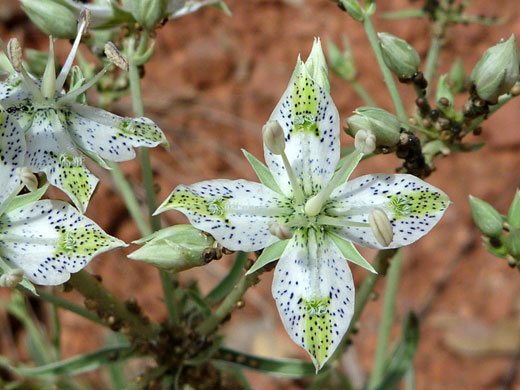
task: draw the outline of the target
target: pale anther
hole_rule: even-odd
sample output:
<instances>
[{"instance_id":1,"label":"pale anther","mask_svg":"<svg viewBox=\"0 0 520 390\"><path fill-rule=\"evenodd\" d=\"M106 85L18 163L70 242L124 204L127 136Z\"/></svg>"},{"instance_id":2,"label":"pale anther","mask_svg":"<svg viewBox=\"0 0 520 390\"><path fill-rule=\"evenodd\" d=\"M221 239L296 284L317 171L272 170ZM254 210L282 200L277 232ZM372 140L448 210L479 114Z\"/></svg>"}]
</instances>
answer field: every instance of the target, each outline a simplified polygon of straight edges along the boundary
<instances>
[{"instance_id":1,"label":"pale anther","mask_svg":"<svg viewBox=\"0 0 520 390\"><path fill-rule=\"evenodd\" d=\"M271 153L277 155L281 155L285 148L285 142L283 129L277 121L271 120L266 123L263 127L262 130L263 139L264 143Z\"/></svg>"},{"instance_id":2,"label":"pale anther","mask_svg":"<svg viewBox=\"0 0 520 390\"><path fill-rule=\"evenodd\" d=\"M38 180L36 176L32 172L29 168L25 167L19 167L17 168L16 169L16 173L20 178L23 184L32 192L36 191L38 187Z\"/></svg>"},{"instance_id":3,"label":"pale anther","mask_svg":"<svg viewBox=\"0 0 520 390\"><path fill-rule=\"evenodd\" d=\"M386 213L382 209L376 208L372 212L369 216L369 223L372 231L378 243L387 248L391 243L393 239L393 231L391 223Z\"/></svg>"},{"instance_id":4,"label":"pale anther","mask_svg":"<svg viewBox=\"0 0 520 390\"><path fill-rule=\"evenodd\" d=\"M18 39L12 38L8 43L7 48L8 56L11 63L14 69L18 72L22 72L23 68L22 67L23 56L22 53L22 49Z\"/></svg>"},{"instance_id":5,"label":"pale anther","mask_svg":"<svg viewBox=\"0 0 520 390\"><path fill-rule=\"evenodd\" d=\"M359 130L355 136L355 147L357 151L363 154L369 154L375 151L376 145L376 139L374 135L369 131L363 130Z\"/></svg>"},{"instance_id":6,"label":"pale anther","mask_svg":"<svg viewBox=\"0 0 520 390\"><path fill-rule=\"evenodd\" d=\"M121 54L115 45L111 42L106 42L104 49L105 54L112 64L127 72L129 71L129 64L125 57Z\"/></svg>"},{"instance_id":7,"label":"pale anther","mask_svg":"<svg viewBox=\"0 0 520 390\"><path fill-rule=\"evenodd\" d=\"M0 277L0 287L15 288L19 283L23 281L23 274L24 274L22 269L14 269L5 274L1 276Z\"/></svg>"},{"instance_id":8,"label":"pale anther","mask_svg":"<svg viewBox=\"0 0 520 390\"><path fill-rule=\"evenodd\" d=\"M270 224L269 222L269 232L281 240L284 240L292 238L293 234L291 230L286 227L275 222L271 222Z\"/></svg>"},{"instance_id":9,"label":"pale anther","mask_svg":"<svg viewBox=\"0 0 520 390\"><path fill-rule=\"evenodd\" d=\"M83 28L82 33L84 34L86 33L92 21L91 12L89 9L84 8L80 13L79 15L78 22L79 29Z\"/></svg>"}]
</instances>

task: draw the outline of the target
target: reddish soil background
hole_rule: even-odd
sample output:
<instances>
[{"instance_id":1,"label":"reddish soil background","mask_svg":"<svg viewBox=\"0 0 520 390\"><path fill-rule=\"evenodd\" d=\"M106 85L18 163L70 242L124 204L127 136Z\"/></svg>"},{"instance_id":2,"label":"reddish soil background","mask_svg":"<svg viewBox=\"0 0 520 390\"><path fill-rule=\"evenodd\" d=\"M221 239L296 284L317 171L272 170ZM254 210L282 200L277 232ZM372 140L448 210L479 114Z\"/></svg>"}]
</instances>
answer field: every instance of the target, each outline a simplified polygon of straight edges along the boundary
<instances>
[{"instance_id":1,"label":"reddish soil background","mask_svg":"<svg viewBox=\"0 0 520 390\"><path fill-rule=\"evenodd\" d=\"M339 10L333 2L322 0L227 0L234 16L228 17L211 8L169 23L158 32L155 53L143 80L146 114L161 126L171 143L171 151L152 150L152 163L160 188L158 197L161 202L175 186L212 178L257 179L239 149L244 148L258 157L262 156L261 129L285 89L299 53L306 59L315 36L340 42L341 34L347 34L352 44L360 80L382 107L392 110L391 102L382 82L382 78L361 26ZM485 123L483 133L476 141L485 141L487 146L475 153L453 155L437 161L437 169L428 180L448 193L453 203L437 227L425 238L405 250L402 276L398 294L395 338L399 336L401 318L410 310L423 311L420 343L415 362L417 390L462 389L499 389L514 365L513 355L520 349L520 274L486 252L473 225L468 205L468 194L490 201L504 214L519 184L520 144L520 99L515 99ZM260 284L245 295L246 308L234 313L232 320L225 328L227 344L235 348L269 356L306 358L305 353L290 341L284 332L270 293L271 275L265 275ZM447 72L455 57L462 58L466 72L470 72L486 48L513 33L520 34L520 8L517 0L479 0L468 9L471 13L507 17L506 22L497 28L476 25L451 27L448 31L440 61L439 72ZM136 248L132 247L100 256L89 265L89 271L102 275L107 286L123 298L135 296L151 319L160 321L165 319L157 270L125 258L125 254ZM109 232L128 242L138 238L139 234L112 184L108 173L99 168L91 167L95 174L103 180L86 214ZM340 363L358 379L369 373L376 343L382 300L377 299L366 306L350 355ZM69 313L61 312L63 330L62 355L66 357L94 350L104 344L108 332ZM3 38L16 36L28 47L46 48L45 38L20 15L16 1L2 1L4 13L0 31ZM430 38L428 25L418 20L388 21L375 17L375 29L392 33L407 40L425 58ZM198 277L202 289L207 292L225 273L232 260L228 258L180 275L182 284ZM331 75L332 96L343 119L363 103L346 82ZM255 389L304 389L306 385L287 379L275 379L263 374L247 373ZM392 172L401 163L391 156L379 156L362 163L355 173ZM422 1L391 0L378 2L379 12L422 6ZM139 187L140 175L138 162L123 164L141 199L145 196ZM26 359L26 352L2 338L0 351L8 357ZM131 115L131 102L126 98L111 108L121 115ZM410 87L399 86L410 113L415 95ZM164 216L163 226L186 221L179 213L171 212ZM366 273L358 267L352 266L357 287ZM63 55L69 48L68 42L60 42L57 51ZM66 297L81 303L79 295L70 292ZM520 389L519 377L508 389ZM132 378L140 368L134 367L128 374ZM344 136L344 145L352 145L352 140ZM377 290L382 293L384 285L381 281ZM374 252L365 251L370 259Z\"/></svg>"}]
</instances>

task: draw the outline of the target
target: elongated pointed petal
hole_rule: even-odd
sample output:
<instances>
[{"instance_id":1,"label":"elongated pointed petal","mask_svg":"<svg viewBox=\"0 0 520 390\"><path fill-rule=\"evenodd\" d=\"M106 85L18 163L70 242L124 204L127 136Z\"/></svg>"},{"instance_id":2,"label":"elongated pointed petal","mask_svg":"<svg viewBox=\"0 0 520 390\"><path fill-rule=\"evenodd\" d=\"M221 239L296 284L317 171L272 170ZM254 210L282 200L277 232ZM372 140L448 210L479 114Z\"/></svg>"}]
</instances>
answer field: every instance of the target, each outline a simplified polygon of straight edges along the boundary
<instances>
[{"instance_id":1,"label":"elongated pointed petal","mask_svg":"<svg viewBox=\"0 0 520 390\"><path fill-rule=\"evenodd\" d=\"M294 342L303 347L310 355L318 371L330 357L339 344L348 327L354 311L354 285L351 272L344 257L326 235L318 231L302 229L296 232L279 261L275 271L272 290L284 327Z\"/></svg>"},{"instance_id":2,"label":"elongated pointed petal","mask_svg":"<svg viewBox=\"0 0 520 390\"><path fill-rule=\"evenodd\" d=\"M148 118L124 118L100 109L80 104L72 104L72 110L66 116L68 128L76 144L83 149L94 153L107 160L116 162L132 160L135 156L134 147L154 147L160 144L168 144L162 131Z\"/></svg>"},{"instance_id":3,"label":"elongated pointed petal","mask_svg":"<svg viewBox=\"0 0 520 390\"><path fill-rule=\"evenodd\" d=\"M259 183L242 180L230 181L232 180L220 180L206 181L187 186L179 185L158 209L155 214L171 209L175 209L184 213L195 227L210 234L225 247L232 250L251 251L262 249L279 240L269 232L269 222L287 223L289 217L285 216L293 213L290 202L278 194Z\"/></svg>"},{"instance_id":4,"label":"elongated pointed petal","mask_svg":"<svg viewBox=\"0 0 520 390\"><path fill-rule=\"evenodd\" d=\"M389 175L383 174L361 176L338 188L334 191L327 207L327 213L337 212L350 222L368 223L370 214L377 208L383 210L388 217L392 226L393 239L388 247L383 247L375 237L370 227L347 226L335 228L335 232L341 236L360 245L373 248L395 248L411 244L430 231L440 219L450 203L448 196L442 191L414 176L406 174Z\"/></svg>"},{"instance_id":5,"label":"elongated pointed petal","mask_svg":"<svg viewBox=\"0 0 520 390\"><path fill-rule=\"evenodd\" d=\"M71 199L81 212L85 211L97 184L98 179L86 169L82 158L77 152L56 111L49 109L36 112L32 125L26 134L27 148L27 165L34 172L42 171L47 174L49 182L64 191Z\"/></svg>"},{"instance_id":6,"label":"elongated pointed petal","mask_svg":"<svg viewBox=\"0 0 520 390\"><path fill-rule=\"evenodd\" d=\"M307 195L316 194L322 187L328 183L334 172L340 157L339 129L339 114L328 92L319 87L315 81L310 78L304 66L300 66L301 71L291 82L271 116L270 120L277 120L284 130L286 145L285 152L292 167L300 181L302 188ZM265 160L283 192L288 195L293 192L281 157L273 154L264 146Z\"/></svg>"},{"instance_id":7,"label":"elongated pointed petal","mask_svg":"<svg viewBox=\"0 0 520 390\"><path fill-rule=\"evenodd\" d=\"M65 202L53 200L43 200L11 211L0 217L0 257L17 268L23 269L26 277L32 282L44 285L55 285L60 284L68 280L71 273L77 272L87 265L94 256L116 247L125 246L123 242L106 234L102 229L89 219L83 216L71 206Z\"/></svg>"},{"instance_id":8,"label":"elongated pointed petal","mask_svg":"<svg viewBox=\"0 0 520 390\"><path fill-rule=\"evenodd\" d=\"M26 150L25 137L22 130L15 119L5 113L0 113L0 183L2 183L0 190L0 211L4 208L3 204L13 193L20 184L21 180L16 173L16 168L22 166L24 162Z\"/></svg>"}]
</instances>

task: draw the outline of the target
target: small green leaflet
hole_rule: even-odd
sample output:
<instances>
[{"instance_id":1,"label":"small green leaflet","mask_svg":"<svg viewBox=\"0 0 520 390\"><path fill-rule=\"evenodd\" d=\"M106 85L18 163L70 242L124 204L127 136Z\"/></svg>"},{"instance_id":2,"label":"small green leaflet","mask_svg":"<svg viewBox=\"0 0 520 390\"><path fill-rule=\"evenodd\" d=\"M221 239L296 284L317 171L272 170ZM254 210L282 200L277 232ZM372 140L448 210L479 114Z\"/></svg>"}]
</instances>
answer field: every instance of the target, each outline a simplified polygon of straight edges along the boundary
<instances>
[{"instance_id":1,"label":"small green leaflet","mask_svg":"<svg viewBox=\"0 0 520 390\"><path fill-rule=\"evenodd\" d=\"M358 251L355 247L350 241L346 240L334 233L328 231L328 235L346 259L364 268L373 273L378 273L373 267Z\"/></svg>"},{"instance_id":2,"label":"small green leaflet","mask_svg":"<svg viewBox=\"0 0 520 390\"><path fill-rule=\"evenodd\" d=\"M262 184L281 195L285 195L283 193L274 179L272 174L266 166L262 163L255 157L244 149L242 151L254 170Z\"/></svg>"},{"instance_id":3,"label":"small green leaflet","mask_svg":"<svg viewBox=\"0 0 520 390\"><path fill-rule=\"evenodd\" d=\"M273 261L277 260L281 257L287 246L290 240L282 240L284 241L279 241L265 248L260 256L246 274L248 275L254 272Z\"/></svg>"}]
</instances>

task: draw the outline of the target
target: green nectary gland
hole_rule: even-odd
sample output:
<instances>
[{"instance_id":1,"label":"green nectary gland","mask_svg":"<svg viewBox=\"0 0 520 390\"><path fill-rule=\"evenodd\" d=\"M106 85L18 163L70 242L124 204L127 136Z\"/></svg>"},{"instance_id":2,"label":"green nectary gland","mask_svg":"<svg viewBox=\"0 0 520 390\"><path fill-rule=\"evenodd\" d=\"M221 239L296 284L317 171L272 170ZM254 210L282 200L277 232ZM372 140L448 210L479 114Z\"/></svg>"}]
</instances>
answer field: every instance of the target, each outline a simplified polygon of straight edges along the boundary
<instances>
[{"instance_id":1,"label":"green nectary gland","mask_svg":"<svg viewBox=\"0 0 520 390\"><path fill-rule=\"evenodd\" d=\"M330 297L325 298L313 298L309 300L302 299L301 305L304 307L305 315L303 322L303 327L305 335L305 346L314 357L319 361L324 361L329 351L329 345L332 338L332 333L330 317L328 309L330 302Z\"/></svg>"},{"instance_id":2,"label":"green nectary gland","mask_svg":"<svg viewBox=\"0 0 520 390\"><path fill-rule=\"evenodd\" d=\"M419 215L425 215L436 212L440 209L446 208L448 205L448 199L443 199L443 197L440 193L434 192L429 192L413 191L413 192L397 194L390 197L388 206L394 213L394 218L399 219L405 217L410 214Z\"/></svg>"}]
</instances>

